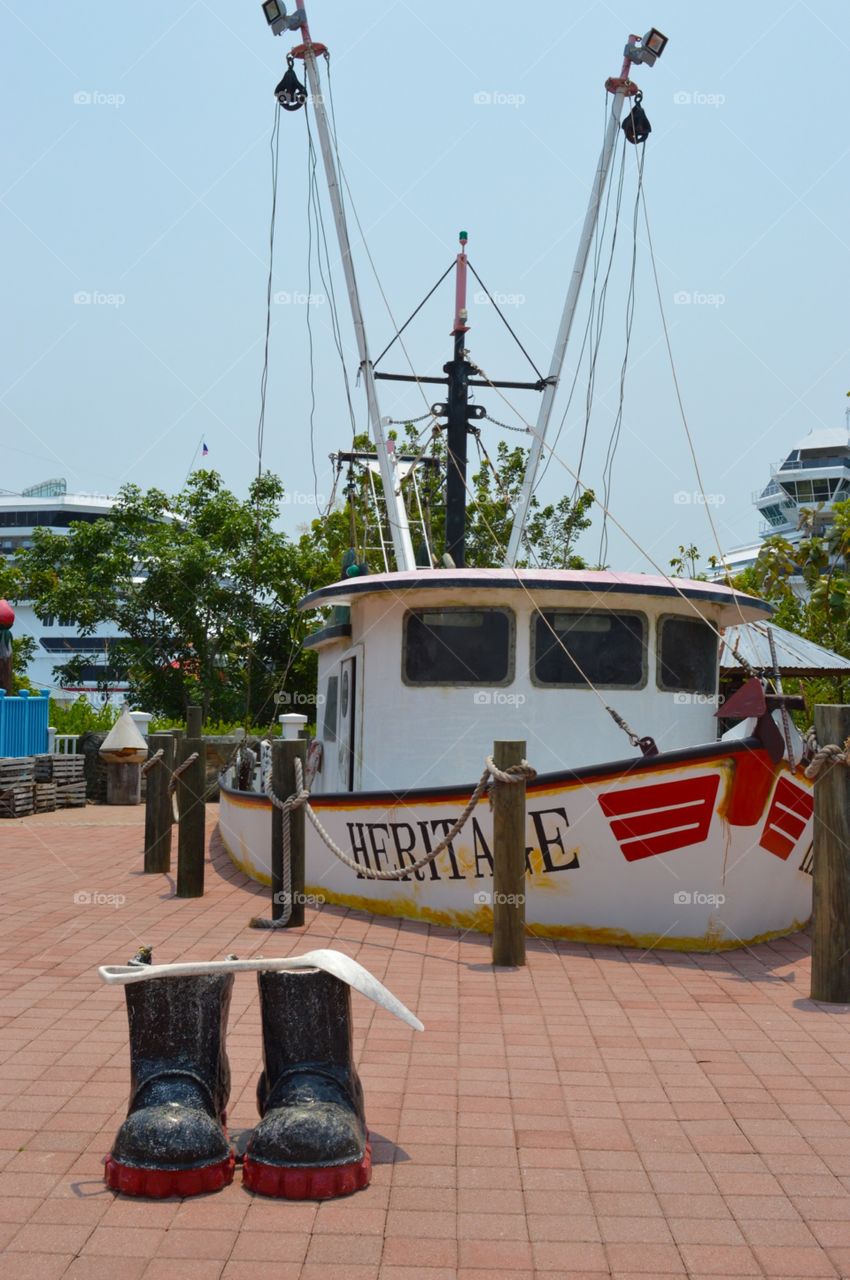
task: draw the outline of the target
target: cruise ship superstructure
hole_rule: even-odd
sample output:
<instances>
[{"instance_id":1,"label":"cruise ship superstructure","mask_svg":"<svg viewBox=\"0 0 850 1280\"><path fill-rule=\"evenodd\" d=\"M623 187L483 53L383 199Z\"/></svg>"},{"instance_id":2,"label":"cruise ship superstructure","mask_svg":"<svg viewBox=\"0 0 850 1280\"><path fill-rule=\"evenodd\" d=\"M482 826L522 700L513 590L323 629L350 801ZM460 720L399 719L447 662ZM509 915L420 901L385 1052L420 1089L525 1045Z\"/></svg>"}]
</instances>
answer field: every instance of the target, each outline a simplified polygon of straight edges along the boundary
<instances>
[{"instance_id":1,"label":"cruise ship superstructure","mask_svg":"<svg viewBox=\"0 0 850 1280\"><path fill-rule=\"evenodd\" d=\"M48 688L58 701L72 701L83 695L95 705L123 701L127 685L114 678L109 666L109 651L116 638L114 626L99 626L93 635L81 636L74 618L54 615L39 615L28 601L15 603L16 618L14 632L17 637L30 636L35 640L35 654L26 674L38 690ZM31 545L35 528L46 527L57 533L69 533L74 522L91 522L107 516L116 500L106 495L68 493L65 479L52 479L15 493L0 491L0 554L9 558ZM55 669L76 655L82 655L85 659L79 680L64 685Z\"/></svg>"}]
</instances>

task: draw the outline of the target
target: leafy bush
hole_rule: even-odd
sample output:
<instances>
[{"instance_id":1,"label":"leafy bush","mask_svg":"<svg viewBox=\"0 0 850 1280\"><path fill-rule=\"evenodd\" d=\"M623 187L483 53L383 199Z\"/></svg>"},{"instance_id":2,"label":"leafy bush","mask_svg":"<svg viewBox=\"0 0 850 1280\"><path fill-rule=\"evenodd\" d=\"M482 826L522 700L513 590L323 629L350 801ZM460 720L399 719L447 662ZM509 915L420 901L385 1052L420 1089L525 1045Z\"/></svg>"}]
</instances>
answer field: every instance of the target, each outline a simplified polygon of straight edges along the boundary
<instances>
[{"instance_id":1,"label":"leafy bush","mask_svg":"<svg viewBox=\"0 0 850 1280\"><path fill-rule=\"evenodd\" d=\"M118 718L119 711L116 707L108 705L98 708L93 707L84 697L70 704L60 703L50 700L49 724L56 729L57 734L81 734L86 731L104 732L109 730Z\"/></svg>"}]
</instances>

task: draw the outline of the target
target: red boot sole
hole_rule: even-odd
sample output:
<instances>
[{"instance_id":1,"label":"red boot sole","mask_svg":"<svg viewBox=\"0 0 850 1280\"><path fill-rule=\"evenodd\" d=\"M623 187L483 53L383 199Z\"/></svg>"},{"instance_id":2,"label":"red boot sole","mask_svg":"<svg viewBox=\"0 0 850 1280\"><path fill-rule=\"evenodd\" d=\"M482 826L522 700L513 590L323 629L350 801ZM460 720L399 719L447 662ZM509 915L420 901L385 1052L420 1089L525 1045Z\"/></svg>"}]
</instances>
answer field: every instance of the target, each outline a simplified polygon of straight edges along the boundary
<instances>
[{"instance_id":1,"label":"red boot sole","mask_svg":"<svg viewBox=\"0 0 850 1280\"><path fill-rule=\"evenodd\" d=\"M243 1165L243 1187L255 1193L271 1197L298 1200L328 1199L351 1194L368 1186L372 1170L371 1144L367 1141L364 1157L358 1162L341 1166L313 1167L284 1167L271 1165L254 1160L246 1153Z\"/></svg>"},{"instance_id":2,"label":"red boot sole","mask_svg":"<svg viewBox=\"0 0 850 1280\"><path fill-rule=\"evenodd\" d=\"M174 1196L184 1198L216 1191L232 1182L235 1164L234 1154L220 1162L199 1168L184 1170L158 1170L124 1165L110 1157L106 1156L104 1179L107 1187L124 1195L158 1199Z\"/></svg>"}]
</instances>

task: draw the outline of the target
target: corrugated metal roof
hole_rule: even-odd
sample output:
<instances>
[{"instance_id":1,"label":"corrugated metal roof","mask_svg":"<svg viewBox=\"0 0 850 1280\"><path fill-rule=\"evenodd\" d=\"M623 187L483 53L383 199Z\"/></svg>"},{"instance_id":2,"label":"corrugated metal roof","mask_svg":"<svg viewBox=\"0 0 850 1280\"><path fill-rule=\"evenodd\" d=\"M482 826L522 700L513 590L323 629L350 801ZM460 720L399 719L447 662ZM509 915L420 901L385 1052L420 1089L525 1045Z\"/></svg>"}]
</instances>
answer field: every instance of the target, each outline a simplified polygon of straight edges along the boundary
<instances>
[{"instance_id":1,"label":"corrugated metal roof","mask_svg":"<svg viewBox=\"0 0 850 1280\"><path fill-rule=\"evenodd\" d=\"M772 632L780 673L792 676L815 675L850 672L850 660L818 644L770 623L760 621L750 624L727 627L724 631L720 654L720 666L723 671L741 670L741 665L732 654L737 654L754 668L771 670L773 665L768 632Z\"/></svg>"}]
</instances>

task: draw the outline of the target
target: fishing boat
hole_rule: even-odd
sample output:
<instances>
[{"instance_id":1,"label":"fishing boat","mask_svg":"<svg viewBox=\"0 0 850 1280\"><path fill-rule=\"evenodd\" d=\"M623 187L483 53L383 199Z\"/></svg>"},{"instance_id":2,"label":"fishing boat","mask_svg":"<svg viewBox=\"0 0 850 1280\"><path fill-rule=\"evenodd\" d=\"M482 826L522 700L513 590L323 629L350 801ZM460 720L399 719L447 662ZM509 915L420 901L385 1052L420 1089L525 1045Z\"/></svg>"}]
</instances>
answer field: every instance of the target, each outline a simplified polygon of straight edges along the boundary
<instances>
[{"instance_id":1,"label":"fishing boat","mask_svg":"<svg viewBox=\"0 0 850 1280\"><path fill-rule=\"evenodd\" d=\"M319 78L318 59L327 51L310 36L306 13L271 0L262 7L274 34L297 30L299 38L277 92L282 109L299 109L307 99L318 132L357 342L375 453L365 464L380 481L386 540L383 572L368 572L353 548L336 581L307 595L301 606L317 622L306 643L318 654L317 721L308 756L307 894L378 914L489 931L493 908L493 827L486 787L475 787L497 740L525 742L526 828L525 916L531 935L652 948L717 949L782 935L804 927L811 910L812 787L805 775L803 745L788 713L795 703L754 668L722 713L734 727L718 738L719 647L724 628L764 620L771 607L722 583L617 571L520 567L528 518L574 318L617 140L642 146L650 129L631 70L653 65L667 41L657 29L628 39L621 71L606 82L610 105L605 135L548 373L528 385L491 380L468 356L467 234L455 259L454 348L443 379L381 374L371 361L347 228L335 145ZM502 563L486 568L465 566L467 442L471 424L488 410L469 401L468 387L535 389L540 398L522 490ZM431 406L434 419L446 423L445 544L415 550L404 484L423 459L402 454L390 437L378 403L381 376L443 384L446 400ZM267 771L232 768L221 787L220 832L232 860L253 878L270 884L271 814ZM306 87L294 72L297 58L306 69Z\"/></svg>"}]
</instances>

